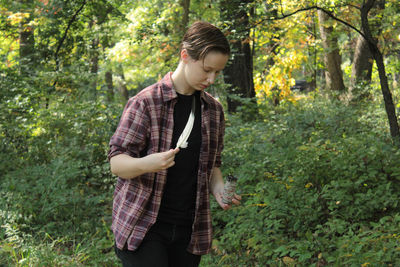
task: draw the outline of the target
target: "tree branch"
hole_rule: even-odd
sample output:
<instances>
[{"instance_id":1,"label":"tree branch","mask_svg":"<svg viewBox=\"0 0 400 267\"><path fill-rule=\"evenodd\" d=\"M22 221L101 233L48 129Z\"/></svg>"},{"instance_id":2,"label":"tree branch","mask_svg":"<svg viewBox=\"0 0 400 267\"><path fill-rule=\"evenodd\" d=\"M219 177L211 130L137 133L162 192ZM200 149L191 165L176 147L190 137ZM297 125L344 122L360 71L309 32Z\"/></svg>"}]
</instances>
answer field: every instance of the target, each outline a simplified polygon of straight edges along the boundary
<instances>
[{"instance_id":1,"label":"tree branch","mask_svg":"<svg viewBox=\"0 0 400 267\"><path fill-rule=\"evenodd\" d=\"M256 23L255 25L261 24L262 22L267 21L280 20L294 15L301 12L312 10L319 10L325 13L330 17L335 20L341 23L354 30L366 39L367 39L363 32L347 22L337 17L331 12L321 7L317 6L310 6L308 7L302 8L287 14L284 14L280 17L266 18Z\"/></svg>"},{"instance_id":2,"label":"tree branch","mask_svg":"<svg viewBox=\"0 0 400 267\"><path fill-rule=\"evenodd\" d=\"M56 71L60 70L59 69L59 65L58 54L65 40L69 30L72 24L76 19L77 16L85 6L87 0L84 0L81 6L80 7L71 18L68 23L66 30L65 28L64 34L59 43L57 47L55 55L56 65ZM56 81L55 81L53 87L56 83Z\"/></svg>"},{"instance_id":3,"label":"tree branch","mask_svg":"<svg viewBox=\"0 0 400 267\"><path fill-rule=\"evenodd\" d=\"M359 6L357 6L353 4L347 4L347 5L356 9L360 10L362 8Z\"/></svg>"},{"instance_id":4,"label":"tree branch","mask_svg":"<svg viewBox=\"0 0 400 267\"><path fill-rule=\"evenodd\" d=\"M339 22L340 22L345 25L354 30L366 39L366 37L362 31L358 29L354 26L343 20L333 15L332 12L330 12L322 8L318 7L316 9L323 11L325 13L333 19Z\"/></svg>"}]
</instances>

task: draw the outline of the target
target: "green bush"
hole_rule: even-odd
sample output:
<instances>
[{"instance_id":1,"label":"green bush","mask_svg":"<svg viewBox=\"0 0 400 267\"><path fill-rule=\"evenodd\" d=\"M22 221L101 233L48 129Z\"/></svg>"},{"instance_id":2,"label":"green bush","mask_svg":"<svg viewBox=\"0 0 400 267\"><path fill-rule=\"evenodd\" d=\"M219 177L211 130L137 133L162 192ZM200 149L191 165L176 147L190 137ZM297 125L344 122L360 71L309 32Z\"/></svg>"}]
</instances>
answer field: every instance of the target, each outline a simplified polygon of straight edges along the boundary
<instances>
[{"instance_id":1,"label":"green bush","mask_svg":"<svg viewBox=\"0 0 400 267\"><path fill-rule=\"evenodd\" d=\"M108 148L108 141L116 125L122 106L116 103L109 104L99 97L97 101L88 101L73 95L53 99L45 105L46 99L32 93L36 90L33 85L22 80L14 79L12 73L5 80L12 89L1 93L1 111L0 134L2 150L0 152L1 161L0 166L1 173L0 186L0 262L4 262L11 266L67 266L87 264L93 266L103 266L102 262L111 262L112 236L109 229L111 218L111 202L114 180L110 172L106 156Z\"/></svg>"},{"instance_id":2,"label":"green bush","mask_svg":"<svg viewBox=\"0 0 400 267\"><path fill-rule=\"evenodd\" d=\"M396 231L400 216L398 204L400 195L400 151L391 143L387 133L376 130L385 120L382 113L369 117L369 106L346 106L340 103L328 103L323 98L263 111L266 115L264 121L246 122L237 117L229 117L229 126L226 133L226 146L223 157L225 174L234 172L239 178L238 190L243 196L242 205L227 212L221 210L213 203L215 238L213 254L204 258L203 266L315 266L319 265L340 266L375 266L390 265L395 266L399 264L398 235Z\"/></svg>"}]
</instances>

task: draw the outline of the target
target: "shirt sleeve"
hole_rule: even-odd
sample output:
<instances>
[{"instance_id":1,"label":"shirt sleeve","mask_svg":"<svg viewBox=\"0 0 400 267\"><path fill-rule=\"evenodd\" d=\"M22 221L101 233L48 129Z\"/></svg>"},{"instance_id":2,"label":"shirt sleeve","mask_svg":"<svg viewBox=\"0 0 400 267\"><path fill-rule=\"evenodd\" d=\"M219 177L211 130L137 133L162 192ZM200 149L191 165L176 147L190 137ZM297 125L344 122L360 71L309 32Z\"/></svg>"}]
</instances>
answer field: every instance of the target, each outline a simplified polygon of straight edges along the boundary
<instances>
[{"instance_id":1,"label":"shirt sleeve","mask_svg":"<svg viewBox=\"0 0 400 267\"><path fill-rule=\"evenodd\" d=\"M225 119L223 110L221 110L220 117L220 122L218 134L218 145L217 149L215 165L214 166L218 168L221 167L222 162L221 161L221 154L224 147L224 143L225 125Z\"/></svg>"},{"instance_id":2,"label":"shirt sleeve","mask_svg":"<svg viewBox=\"0 0 400 267\"><path fill-rule=\"evenodd\" d=\"M150 121L146 107L145 101L141 98L132 97L134 98L129 99L124 109L118 126L109 143L110 147L108 154L108 159L119 154L127 154L133 157L139 157L140 153L146 146L146 142L149 130Z\"/></svg>"}]
</instances>

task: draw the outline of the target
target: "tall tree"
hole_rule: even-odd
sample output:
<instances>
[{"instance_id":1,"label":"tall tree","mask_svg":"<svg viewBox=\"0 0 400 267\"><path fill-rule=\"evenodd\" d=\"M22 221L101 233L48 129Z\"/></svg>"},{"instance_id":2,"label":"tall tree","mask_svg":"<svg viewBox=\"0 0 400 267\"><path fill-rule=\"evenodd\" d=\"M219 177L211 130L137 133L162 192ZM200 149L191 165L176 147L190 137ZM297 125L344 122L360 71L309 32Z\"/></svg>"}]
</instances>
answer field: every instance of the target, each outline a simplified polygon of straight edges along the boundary
<instances>
[{"instance_id":1,"label":"tall tree","mask_svg":"<svg viewBox=\"0 0 400 267\"><path fill-rule=\"evenodd\" d=\"M319 24L321 37L324 49L324 58L326 70L325 73L326 82L326 86L329 90L336 91L344 91L345 89L343 78L343 73L341 69L341 57L338 45L337 37L334 36L333 32L333 28L331 25L327 25L330 23L330 19L326 13L318 9Z\"/></svg>"},{"instance_id":2,"label":"tall tree","mask_svg":"<svg viewBox=\"0 0 400 267\"><path fill-rule=\"evenodd\" d=\"M235 100L229 95L237 95L246 98L251 98L255 97L255 94L253 78L253 65L252 50L250 45L250 41L249 4L253 2L252 0L241 1L239 0L230 0L232 1L223 0L221 3L222 16L223 20L229 22L228 29L228 38L230 38L232 53L232 58L224 70L224 82L231 85L228 89L228 112L235 112L240 103L239 101Z\"/></svg>"},{"instance_id":3,"label":"tall tree","mask_svg":"<svg viewBox=\"0 0 400 267\"><path fill-rule=\"evenodd\" d=\"M185 32L185 28L187 27L189 21L190 5L190 0L181 0L181 5L183 10L182 23L182 32Z\"/></svg>"},{"instance_id":4,"label":"tall tree","mask_svg":"<svg viewBox=\"0 0 400 267\"><path fill-rule=\"evenodd\" d=\"M361 18L362 28L364 31L364 38L367 40L369 48L374 58L377 65L379 76L382 94L384 99L385 107L388 118L390 129L391 135L396 142L400 145L400 131L396 113L395 104L394 106L392 95L390 90L386 73L384 60L383 55L378 46L378 42L377 38L373 36L370 27L368 17L369 13L373 7L376 1L374 0L367 0L361 7ZM385 0L380 0L376 2L381 2Z\"/></svg>"},{"instance_id":5,"label":"tall tree","mask_svg":"<svg viewBox=\"0 0 400 267\"><path fill-rule=\"evenodd\" d=\"M129 96L128 89L127 89L125 77L123 68L121 64L118 64L117 69L117 70L119 77L118 82L118 86L117 88L124 100L128 100Z\"/></svg>"},{"instance_id":6,"label":"tall tree","mask_svg":"<svg viewBox=\"0 0 400 267\"><path fill-rule=\"evenodd\" d=\"M351 23L339 17L328 8L316 5L313 2L308 5L302 6L285 14L282 12L278 18L265 18L264 21L285 19L298 13L313 10L321 11L330 17L354 30L366 40L370 51L376 63L378 71L380 84L390 129L390 133L394 141L398 144L400 144L400 129L396 113L396 109L393 100L392 94L389 87L383 55L378 44L378 36L374 35L370 27L369 13L376 3L381 4L386 0L363 0L361 6L357 6L353 4L349 4L347 5L360 11L361 27L362 31ZM340 7L347 6L343 3Z\"/></svg>"},{"instance_id":7,"label":"tall tree","mask_svg":"<svg viewBox=\"0 0 400 267\"><path fill-rule=\"evenodd\" d=\"M113 78L113 74L111 70L107 70L105 74L105 80L107 87L107 99L110 103L114 98L114 93Z\"/></svg>"},{"instance_id":8,"label":"tall tree","mask_svg":"<svg viewBox=\"0 0 400 267\"><path fill-rule=\"evenodd\" d=\"M22 75L26 75L33 70L32 66L34 66L35 60L35 47L34 28L30 23L33 18L33 12L32 8L34 0L21 0L17 2L19 2L21 6L21 11L27 15L20 23L19 41L20 41L19 53L20 59L20 70Z\"/></svg>"},{"instance_id":9,"label":"tall tree","mask_svg":"<svg viewBox=\"0 0 400 267\"><path fill-rule=\"evenodd\" d=\"M355 51L352 64L352 69L350 85L350 91L356 95L356 99L366 97L369 93L365 89L363 90L356 85L360 84L362 85L370 82L371 80L373 63L374 59L372 54L369 48L367 40L361 35L359 35L356 42ZM371 15L373 15L374 24L372 30L378 34L382 31L382 18L381 14L385 7L385 1L376 1L374 5L374 10L372 10ZM360 31L365 32L362 26Z\"/></svg>"},{"instance_id":10,"label":"tall tree","mask_svg":"<svg viewBox=\"0 0 400 267\"><path fill-rule=\"evenodd\" d=\"M317 87L317 78L319 74L322 70L321 68L318 68L318 49L316 39L317 41L317 36L318 20L315 15L315 13L313 13L312 19L310 23L308 23L307 28L310 38L311 36L310 41L307 47L309 60L308 68L308 72L307 72L302 75L308 79L308 89L312 91L316 89ZM307 68L304 68L306 72Z\"/></svg>"},{"instance_id":11,"label":"tall tree","mask_svg":"<svg viewBox=\"0 0 400 267\"><path fill-rule=\"evenodd\" d=\"M371 79L372 72L373 58L371 53L367 42L363 36L358 36L355 47L352 69L350 88L351 91L353 91L355 86L360 82L369 82Z\"/></svg>"},{"instance_id":12,"label":"tall tree","mask_svg":"<svg viewBox=\"0 0 400 267\"><path fill-rule=\"evenodd\" d=\"M386 112L389 124L390 132L391 136L397 145L400 145L400 129L396 113L396 109L393 100L392 94L390 90L384 61L383 55L378 45L378 40L376 36L374 36L370 26L369 14L375 5L381 6L385 4L385 0L366 0L368 1L363 1L362 5L359 7L361 20L361 28L363 32L347 22L337 17L330 12L319 7L316 7L320 10L322 10L331 17L351 28L357 31L367 42L370 51L376 63L378 71L380 83L381 91L383 96L385 107Z\"/></svg>"}]
</instances>

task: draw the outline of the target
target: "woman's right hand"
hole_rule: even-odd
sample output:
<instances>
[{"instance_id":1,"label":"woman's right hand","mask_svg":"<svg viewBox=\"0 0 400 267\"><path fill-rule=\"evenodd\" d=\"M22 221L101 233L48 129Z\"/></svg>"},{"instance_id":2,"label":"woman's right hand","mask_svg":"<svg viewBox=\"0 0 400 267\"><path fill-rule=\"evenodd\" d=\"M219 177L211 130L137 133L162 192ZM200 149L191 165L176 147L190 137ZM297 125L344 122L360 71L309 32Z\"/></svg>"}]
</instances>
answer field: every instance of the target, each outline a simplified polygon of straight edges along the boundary
<instances>
[{"instance_id":1,"label":"woman's right hand","mask_svg":"<svg viewBox=\"0 0 400 267\"><path fill-rule=\"evenodd\" d=\"M143 168L149 171L146 172L156 172L164 170L169 168L173 166L175 163L174 158L175 160L175 155L179 152L179 148L174 148L176 149L170 149L169 151L151 154L144 157L141 160L144 165Z\"/></svg>"},{"instance_id":2,"label":"woman's right hand","mask_svg":"<svg viewBox=\"0 0 400 267\"><path fill-rule=\"evenodd\" d=\"M167 169L173 166L175 163L174 159L176 154L179 152L179 148L174 149L170 149L169 151L151 154L141 158L135 158L125 154L120 154L115 156L110 159L111 171L114 174L122 178L127 179L131 179L139 176L143 174L148 173L156 172Z\"/></svg>"}]
</instances>

